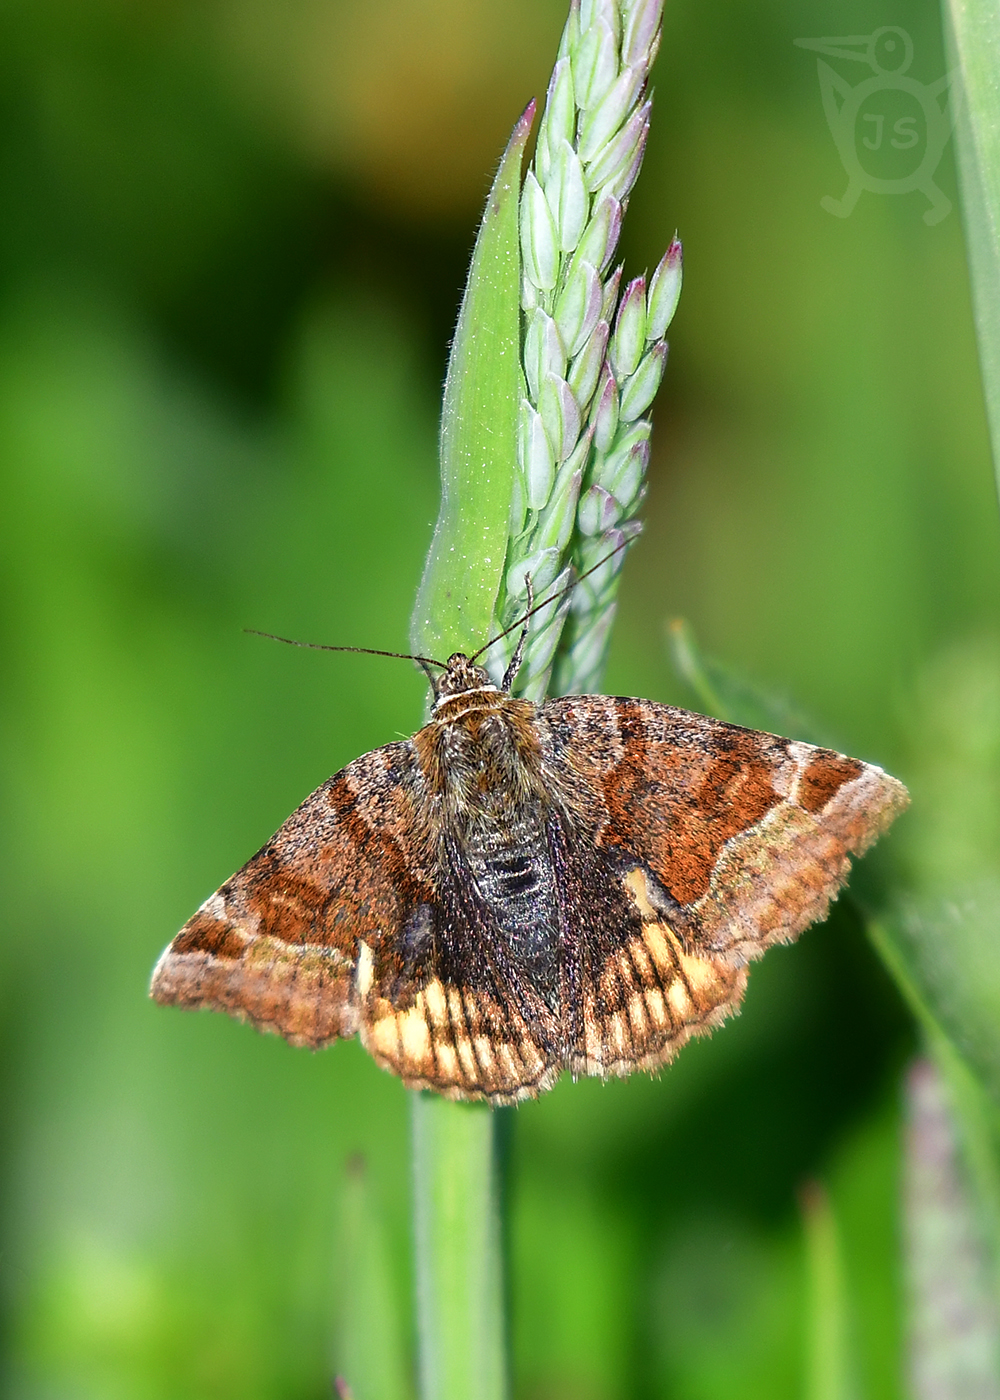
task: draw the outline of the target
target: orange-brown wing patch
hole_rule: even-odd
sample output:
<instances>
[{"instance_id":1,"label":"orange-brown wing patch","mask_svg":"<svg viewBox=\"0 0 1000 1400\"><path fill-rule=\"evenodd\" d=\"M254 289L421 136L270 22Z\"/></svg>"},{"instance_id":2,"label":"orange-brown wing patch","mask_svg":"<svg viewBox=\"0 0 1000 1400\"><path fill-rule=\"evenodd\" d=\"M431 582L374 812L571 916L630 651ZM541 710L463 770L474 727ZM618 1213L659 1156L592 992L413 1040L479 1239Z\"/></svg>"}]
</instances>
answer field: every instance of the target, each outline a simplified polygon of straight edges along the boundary
<instances>
[{"instance_id":1,"label":"orange-brown wing patch","mask_svg":"<svg viewBox=\"0 0 1000 1400\"><path fill-rule=\"evenodd\" d=\"M550 701L542 711L557 769L567 764L577 786L567 788L567 806L590 824L591 837L600 848L633 856L654 876L662 891L659 917L669 920L671 904L684 914L677 931L688 952L741 964L777 941L792 939L823 914L847 876L851 856L863 853L909 802L905 787L880 769L827 750L749 730L648 701L589 696Z\"/></svg>"},{"instance_id":2,"label":"orange-brown wing patch","mask_svg":"<svg viewBox=\"0 0 1000 1400\"><path fill-rule=\"evenodd\" d=\"M877 767L793 741L787 747L795 767L787 795L756 826L733 837L719 855L707 892L691 907L701 945L740 962L759 955L774 943L791 941L807 927L826 916L829 905L848 878L852 857L864 853L909 803L906 787Z\"/></svg>"},{"instance_id":3,"label":"orange-brown wing patch","mask_svg":"<svg viewBox=\"0 0 1000 1400\"><path fill-rule=\"evenodd\" d=\"M269 843L201 907L165 951L154 972L151 994L159 1003L217 1009L282 1035L293 1044L317 1047L357 1031L359 1022L356 976L359 939L381 960L392 958L408 910L431 896L426 851L428 836L415 820L411 785L413 762L411 747L403 742L363 756L326 782L290 816Z\"/></svg>"},{"instance_id":4,"label":"orange-brown wing patch","mask_svg":"<svg viewBox=\"0 0 1000 1400\"><path fill-rule=\"evenodd\" d=\"M342 949L290 943L279 937L253 934L231 909L222 890L203 905L161 957L154 974L151 993L158 1002L189 1008L204 1007L228 1012L237 1019L249 1021L259 1029L275 1031L295 1045L320 1046L355 1029L351 996L352 960Z\"/></svg>"}]
</instances>

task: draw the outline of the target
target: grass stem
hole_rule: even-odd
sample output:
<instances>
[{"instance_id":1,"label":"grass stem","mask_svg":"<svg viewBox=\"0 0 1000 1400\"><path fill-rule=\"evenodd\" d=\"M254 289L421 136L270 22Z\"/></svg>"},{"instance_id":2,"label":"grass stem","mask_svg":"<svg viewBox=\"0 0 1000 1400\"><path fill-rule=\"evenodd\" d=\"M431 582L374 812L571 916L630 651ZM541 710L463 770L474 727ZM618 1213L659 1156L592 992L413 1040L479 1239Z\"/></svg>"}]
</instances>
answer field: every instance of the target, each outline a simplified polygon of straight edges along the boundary
<instances>
[{"instance_id":1,"label":"grass stem","mask_svg":"<svg viewBox=\"0 0 1000 1400\"><path fill-rule=\"evenodd\" d=\"M417 1302L420 1343L419 1378L421 1400L503 1400L507 1392L499 1190L493 1110L482 1104L457 1104L426 1092L412 1097L413 1190L417 1265Z\"/></svg>"}]
</instances>

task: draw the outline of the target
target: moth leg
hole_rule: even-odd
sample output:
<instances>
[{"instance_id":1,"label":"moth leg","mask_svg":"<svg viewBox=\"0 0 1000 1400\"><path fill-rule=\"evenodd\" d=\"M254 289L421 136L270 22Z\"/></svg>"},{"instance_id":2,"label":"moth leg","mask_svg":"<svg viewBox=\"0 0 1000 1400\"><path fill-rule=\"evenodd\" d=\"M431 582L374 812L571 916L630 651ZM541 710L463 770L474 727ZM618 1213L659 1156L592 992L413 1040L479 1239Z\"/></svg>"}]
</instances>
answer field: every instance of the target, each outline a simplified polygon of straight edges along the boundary
<instances>
[{"instance_id":1,"label":"moth leg","mask_svg":"<svg viewBox=\"0 0 1000 1400\"><path fill-rule=\"evenodd\" d=\"M504 675L501 688L504 693L509 693L522 663L523 652L529 628L529 621L533 606L534 593L530 574L525 574L525 583L527 598L527 606L524 619L524 624L520 633L513 655Z\"/></svg>"}]
</instances>

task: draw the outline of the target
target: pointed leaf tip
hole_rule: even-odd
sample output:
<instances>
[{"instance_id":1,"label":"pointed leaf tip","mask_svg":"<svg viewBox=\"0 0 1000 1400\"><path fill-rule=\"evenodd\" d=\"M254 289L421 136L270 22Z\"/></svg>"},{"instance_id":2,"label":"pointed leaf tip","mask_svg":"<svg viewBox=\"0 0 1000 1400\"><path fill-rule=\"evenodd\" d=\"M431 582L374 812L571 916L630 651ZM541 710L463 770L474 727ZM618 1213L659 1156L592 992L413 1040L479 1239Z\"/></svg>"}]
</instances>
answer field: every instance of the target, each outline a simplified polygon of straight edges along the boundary
<instances>
[{"instance_id":1,"label":"pointed leaf tip","mask_svg":"<svg viewBox=\"0 0 1000 1400\"><path fill-rule=\"evenodd\" d=\"M680 297L683 271L683 252L681 243L676 234L651 279L648 305L649 309L647 332L647 340L657 340L663 337L672 319Z\"/></svg>"},{"instance_id":2,"label":"pointed leaf tip","mask_svg":"<svg viewBox=\"0 0 1000 1400\"><path fill-rule=\"evenodd\" d=\"M537 106L536 99L532 98L528 103L515 125L508 143L508 149L526 140L533 124Z\"/></svg>"}]
</instances>

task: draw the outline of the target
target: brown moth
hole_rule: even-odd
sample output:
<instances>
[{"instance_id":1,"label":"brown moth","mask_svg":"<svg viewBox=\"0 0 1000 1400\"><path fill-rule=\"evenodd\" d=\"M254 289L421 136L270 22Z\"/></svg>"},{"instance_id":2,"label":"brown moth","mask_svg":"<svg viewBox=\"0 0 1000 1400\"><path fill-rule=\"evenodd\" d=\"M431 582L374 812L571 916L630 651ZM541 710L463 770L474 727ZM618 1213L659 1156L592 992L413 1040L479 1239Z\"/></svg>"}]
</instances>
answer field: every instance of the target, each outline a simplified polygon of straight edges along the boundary
<instances>
[{"instance_id":1,"label":"brown moth","mask_svg":"<svg viewBox=\"0 0 1000 1400\"><path fill-rule=\"evenodd\" d=\"M500 687L464 653L441 665L431 720L411 738L355 759L316 790L252 859L205 902L165 951L154 972L151 994L159 1003L218 1009L312 1049L357 1033L376 1061L412 1087L501 1105L537 1096L561 1074L615 1076L661 1067L694 1034L705 1033L739 1008L750 960L821 919L849 873L850 857L866 850L909 802L905 787L879 768L826 749L757 732L647 700L584 695L533 703L509 694L521 648Z\"/></svg>"}]
</instances>

